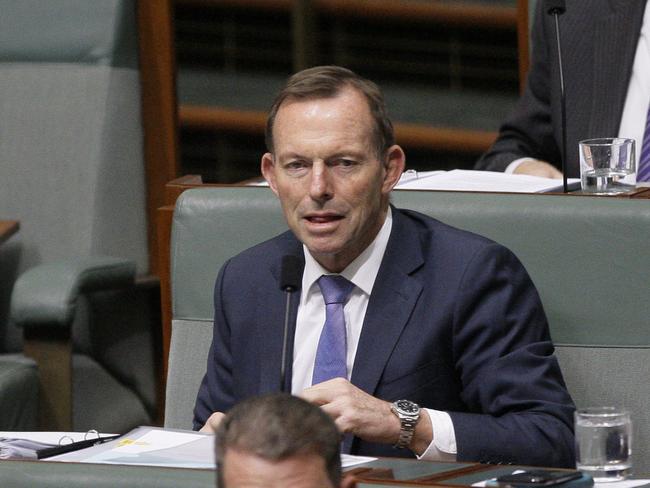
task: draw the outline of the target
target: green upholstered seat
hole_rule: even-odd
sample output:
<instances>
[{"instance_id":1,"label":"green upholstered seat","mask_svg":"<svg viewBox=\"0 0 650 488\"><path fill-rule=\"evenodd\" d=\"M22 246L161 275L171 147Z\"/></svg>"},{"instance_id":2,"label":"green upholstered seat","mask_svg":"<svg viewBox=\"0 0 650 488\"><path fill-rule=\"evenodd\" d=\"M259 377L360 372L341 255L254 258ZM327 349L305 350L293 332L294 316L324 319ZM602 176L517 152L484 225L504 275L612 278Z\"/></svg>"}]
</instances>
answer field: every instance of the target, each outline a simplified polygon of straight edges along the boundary
<instances>
[{"instance_id":1,"label":"green upholstered seat","mask_svg":"<svg viewBox=\"0 0 650 488\"><path fill-rule=\"evenodd\" d=\"M22 331L15 324L19 323L26 329L56 323L58 319L32 321L51 309L71 311L65 326L73 329L74 352L73 429L122 432L140 424L152 422L155 407L154 338L157 302L147 305L133 303L133 275L146 273L148 265L139 75L137 68L136 0L59 0L50 2L27 0L2 2L0 18L0 172L0 208L4 217L21 221L20 232L0 248L0 276L6 285L0 286L0 351L22 352ZM130 263L130 285L126 279L122 291L111 289L90 295L75 287L76 280L64 281L72 287L63 291L63 277L42 270L39 266L61 263L56 272L83 274L80 263L96 266L93 256L114 256ZM11 292L18 317L9 318ZM156 298L157 290L136 292ZM45 276L53 283L49 289L42 287ZM20 275L20 295L14 285ZM55 303L57 297L64 297L70 301ZM47 301L53 308L42 307Z\"/></svg>"},{"instance_id":2,"label":"green upholstered seat","mask_svg":"<svg viewBox=\"0 0 650 488\"><path fill-rule=\"evenodd\" d=\"M38 378L38 370L35 362L21 354L7 354L0 354L0 431L23 430L33 430L37 428Z\"/></svg>"}]
</instances>

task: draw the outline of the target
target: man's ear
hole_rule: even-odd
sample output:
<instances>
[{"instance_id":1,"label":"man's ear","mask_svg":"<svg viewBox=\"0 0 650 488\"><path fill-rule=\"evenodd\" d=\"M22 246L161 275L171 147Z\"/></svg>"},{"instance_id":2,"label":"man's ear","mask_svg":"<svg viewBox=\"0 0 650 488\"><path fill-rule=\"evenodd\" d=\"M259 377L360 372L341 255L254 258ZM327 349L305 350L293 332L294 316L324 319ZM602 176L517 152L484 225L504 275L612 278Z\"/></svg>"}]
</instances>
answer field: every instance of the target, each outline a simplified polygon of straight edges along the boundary
<instances>
[{"instance_id":1,"label":"man's ear","mask_svg":"<svg viewBox=\"0 0 650 488\"><path fill-rule=\"evenodd\" d=\"M275 167L273 155L268 152L262 156L261 163L261 172L264 177L268 183L273 192L278 196L278 193L275 178Z\"/></svg>"},{"instance_id":2,"label":"man's ear","mask_svg":"<svg viewBox=\"0 0 650 488\"><path fill-rule=\"evenodd\" d=\"M405 154L401 147L397 145L392 145L386 152L384 182L383 180L382 190L384 194L388 194L392 190L399 180L405 168Z\"/></svg>"}]
</instances>

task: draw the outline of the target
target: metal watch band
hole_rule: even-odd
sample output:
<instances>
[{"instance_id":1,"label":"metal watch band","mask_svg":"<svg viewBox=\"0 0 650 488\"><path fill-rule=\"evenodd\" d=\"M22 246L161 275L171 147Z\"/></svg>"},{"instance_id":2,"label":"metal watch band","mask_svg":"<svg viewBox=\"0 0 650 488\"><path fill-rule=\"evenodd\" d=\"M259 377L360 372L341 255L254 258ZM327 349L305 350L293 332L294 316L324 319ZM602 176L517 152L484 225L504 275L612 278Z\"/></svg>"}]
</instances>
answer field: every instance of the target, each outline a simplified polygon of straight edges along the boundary
<instances>
[{"instance_id":1,"label":"metal watch band","mask_svg":"<svg viewBox=\"0 0 650 488\"><path fill-rule=\"evenodd\" d=\"M420 407L413 402L406 400L398 400L391 405L391 410L400 419L400 429L398 441L394 446L396 448L404 448L409 446L413 437L416 425L420 416Z\"/></svg>"},{"instance_id":2,"label":"metal watch band","mask_svg":"<svg viewBox=\"0 0 650 488\"><path fill-rule=\"evenodd\" d=\"M405 417L400 417L401 427L398 441L394 447L399 448L404 448L409 446L414 434L416 424L418 419Z\"/></svg>"}]
</instances>

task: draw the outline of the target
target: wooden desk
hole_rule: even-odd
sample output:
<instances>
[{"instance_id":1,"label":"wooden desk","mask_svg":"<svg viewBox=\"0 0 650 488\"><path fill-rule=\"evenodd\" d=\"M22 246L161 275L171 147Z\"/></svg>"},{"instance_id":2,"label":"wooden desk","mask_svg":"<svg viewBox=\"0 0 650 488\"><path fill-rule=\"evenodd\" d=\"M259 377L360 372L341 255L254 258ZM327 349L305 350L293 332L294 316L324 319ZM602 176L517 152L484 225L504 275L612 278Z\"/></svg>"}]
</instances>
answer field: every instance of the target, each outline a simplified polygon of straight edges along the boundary
<instances>
[{"instance_id":1,"label":"wooden desk","mask_svg":"<svg viewBox=\"0 0 650 488\"><path fill-rule=\"evenodd\" d=\"M93 486L103 488L118 486L131 486L137 479L139 487L154 488L169 488L181 486L188 488L213 488L215 484L215 471L211 469L193 469L156 466L146 466L111 464L99 464L72 462L58 462L3 460L0 472L0 485L5 486L46 486L50 488L66 488L70 486ZM511 473L523 466L499 466L470 463L441 463L394 458L380 458L380 459L345 470L353 475L359 488L416 487L424 487L469 488L472 483Z\"/></svg>"},{"instance_id":2,"label":"wooden desk","mask_svg":"<svg viewBox=\"0 0 650 488\"><path fill-rule=\"evenodd\" d=\"M8 221L0 220L0 245L4 242L11 236L17 232L19 228L19 222L15 221Z\"/></svg>"}]
</instances>

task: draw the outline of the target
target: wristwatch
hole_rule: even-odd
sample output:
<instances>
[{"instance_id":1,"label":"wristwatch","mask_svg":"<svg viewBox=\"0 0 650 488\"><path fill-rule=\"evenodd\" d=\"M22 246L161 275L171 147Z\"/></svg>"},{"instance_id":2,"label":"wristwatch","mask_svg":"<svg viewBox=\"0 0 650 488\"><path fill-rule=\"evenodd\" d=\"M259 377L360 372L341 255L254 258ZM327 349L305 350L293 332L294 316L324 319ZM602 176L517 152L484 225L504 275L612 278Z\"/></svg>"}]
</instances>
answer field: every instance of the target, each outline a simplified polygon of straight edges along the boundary
<instances>
[{"instance_id":1,"label":"wristwatch","mask_svg":"<svg viewBox=\"0 0 650 488\"><path fill-rule=\"evenodd\" d=\"M420 408L416 403L403 399L392 402L391 410L400 420L401 425L398 442L393 446L400 449L409 446L415 430L416 425L420 417Z\"/></svg>"}]
</instances>

